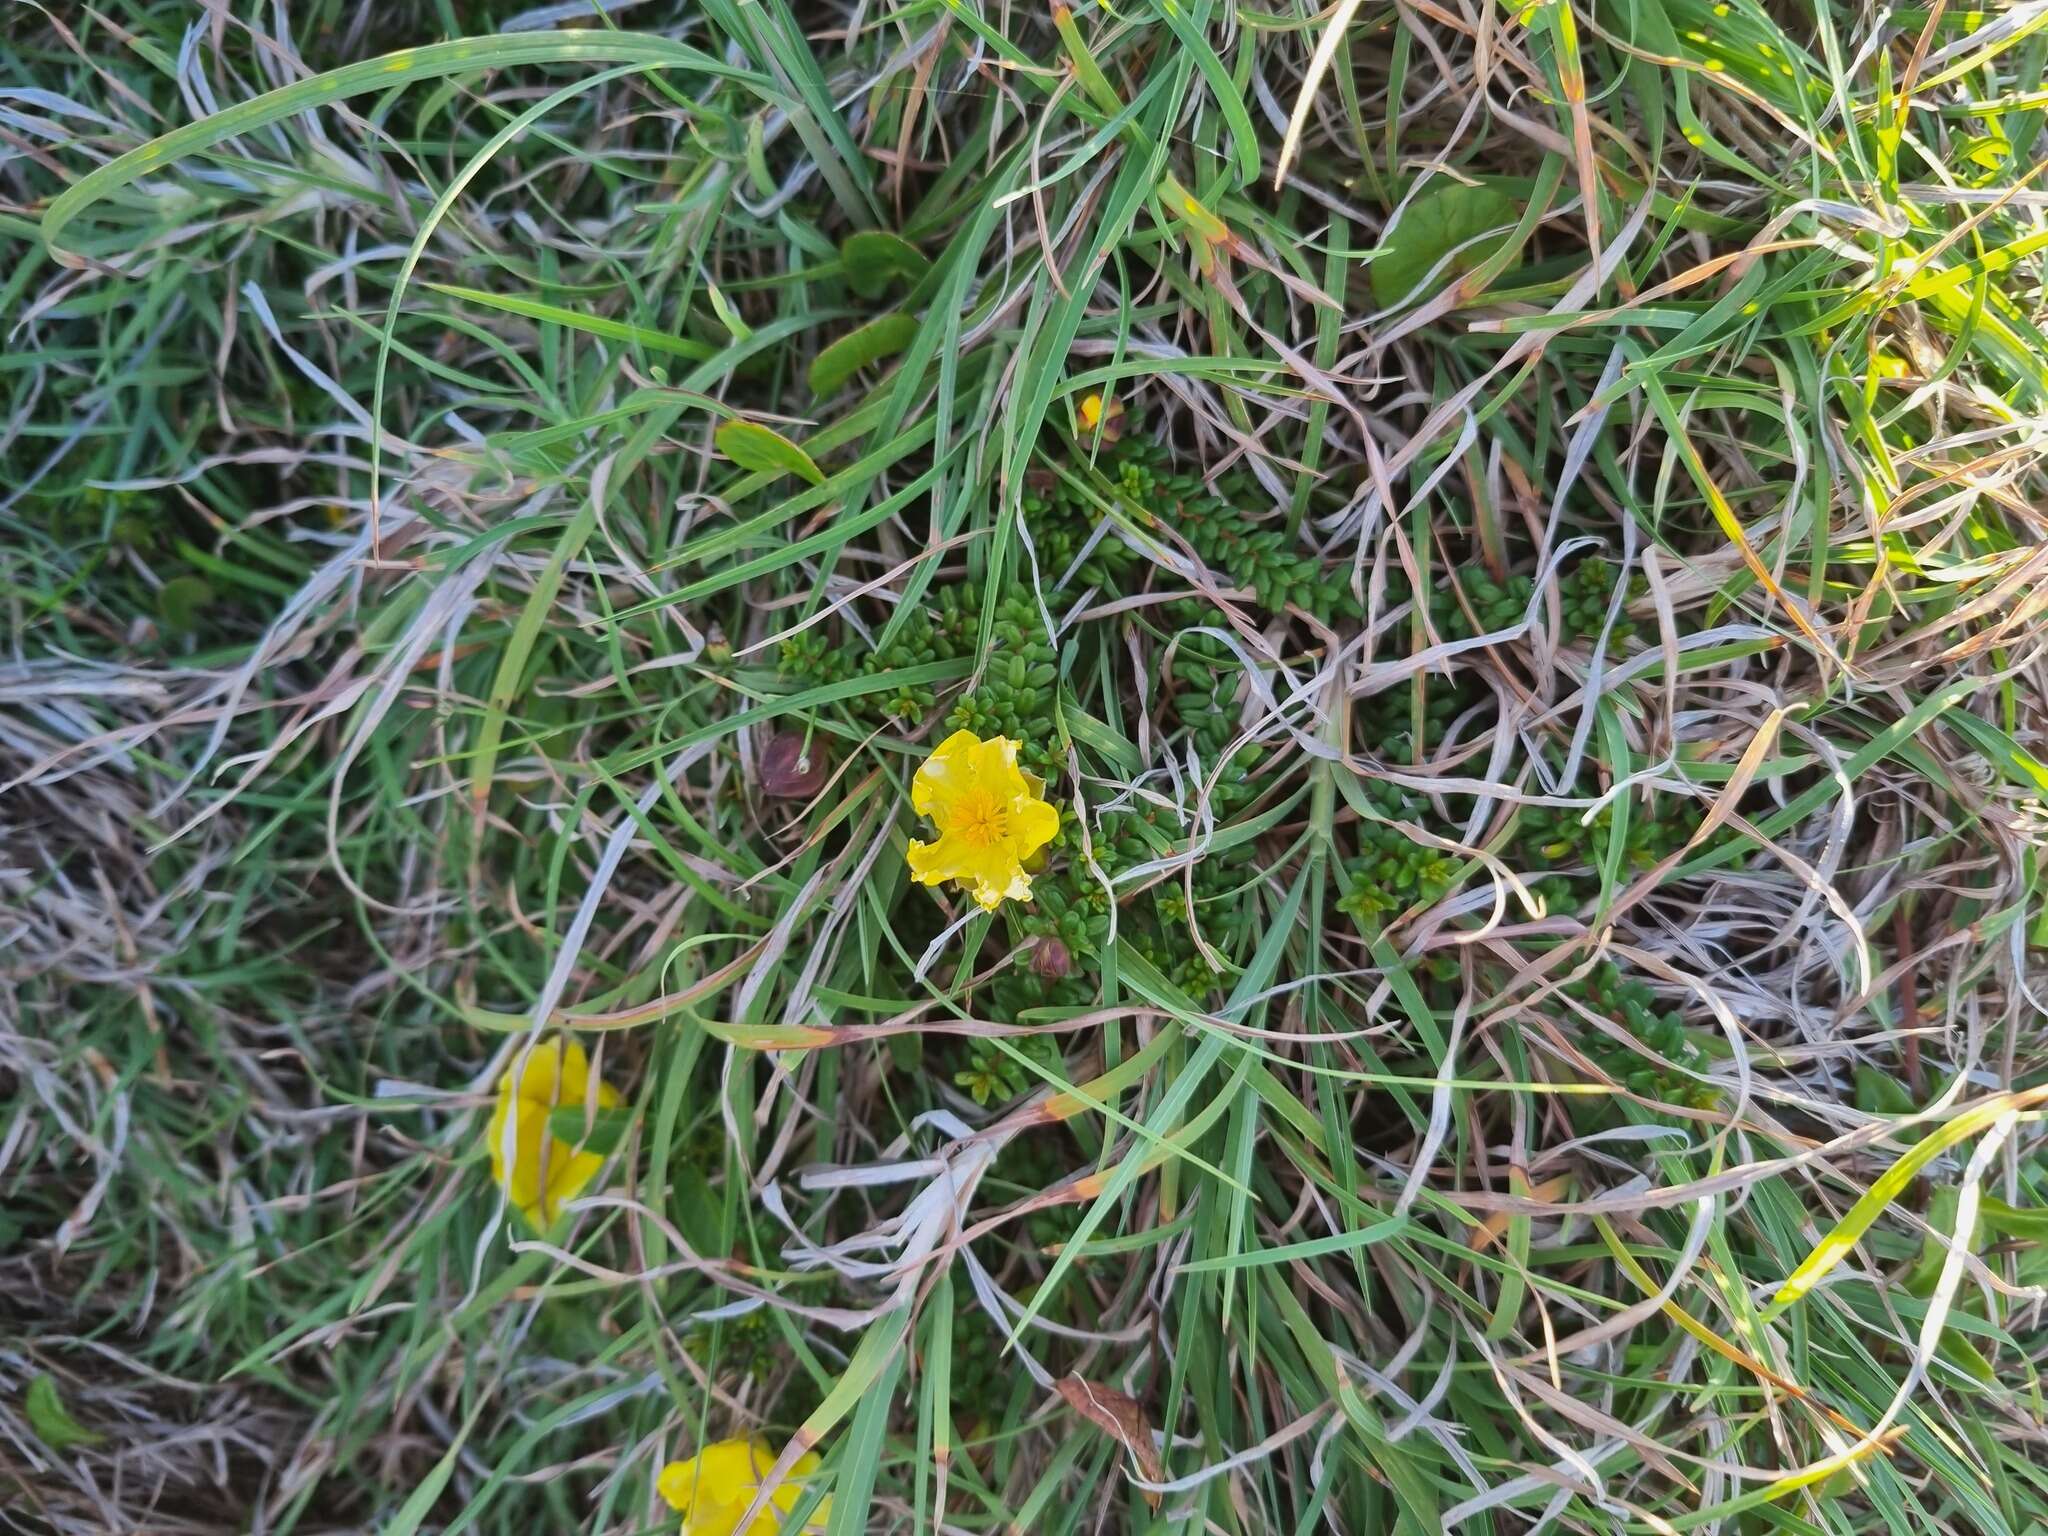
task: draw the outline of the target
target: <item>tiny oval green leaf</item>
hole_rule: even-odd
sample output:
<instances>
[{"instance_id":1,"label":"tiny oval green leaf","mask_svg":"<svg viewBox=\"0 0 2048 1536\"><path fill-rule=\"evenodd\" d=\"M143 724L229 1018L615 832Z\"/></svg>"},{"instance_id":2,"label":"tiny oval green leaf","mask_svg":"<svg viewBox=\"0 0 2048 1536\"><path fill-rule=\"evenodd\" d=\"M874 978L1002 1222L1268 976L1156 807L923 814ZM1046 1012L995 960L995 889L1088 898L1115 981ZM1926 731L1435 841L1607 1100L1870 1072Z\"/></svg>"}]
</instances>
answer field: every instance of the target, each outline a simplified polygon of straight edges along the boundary
<instances>
[{"instance_id":1,"label":"tiny oval green leaf","mask_svg":"<svg viewBox=\"0 0 2048 1536\"><path fill-rule=\"evenodd\" d=\"M744 469L774 475L793 473L814 485L822 483L824 474L806 451L791 440L767 427L754 422L732 420L724 423L715 431L714 440L720 452Z\"/></svg>"},{"instance_id":2,"label":"tiny oval green leaf","mask_svg":"<svg viewBox=\"0 0 2048 1536\"><path fill-rule=\"evenodd\" d=\"M172 578L157 592L157 609L160 622L166 632L181 636L190 634L197 628L214 599L213 589L205 579L196 575L188 574Z\"/></svg>"}]
</instances>

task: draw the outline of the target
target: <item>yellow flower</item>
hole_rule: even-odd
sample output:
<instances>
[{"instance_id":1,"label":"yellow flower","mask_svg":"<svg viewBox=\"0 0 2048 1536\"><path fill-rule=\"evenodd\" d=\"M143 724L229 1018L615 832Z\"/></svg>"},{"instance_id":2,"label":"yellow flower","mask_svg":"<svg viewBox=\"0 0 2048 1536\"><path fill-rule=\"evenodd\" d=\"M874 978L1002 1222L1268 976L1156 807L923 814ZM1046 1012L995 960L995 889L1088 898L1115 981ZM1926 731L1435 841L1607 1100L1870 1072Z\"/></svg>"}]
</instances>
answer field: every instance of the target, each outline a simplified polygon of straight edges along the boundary
<instances>
[{"instance_id":1,"label":"yellow flower","mask_svg":"<svg viewBox=\"0 0 2048 1536\"><path fill-rule=\"evenodd\" d=\"M1099 393L1090 393L1081 400L1078 410L1078 418L1084 431L1093 434L1099 429L1104 441L1116 442L1120 435L1118 424L1124 413L1122 401L1114 399L1107 400Z\"/></svg>"},{"instance_id":2,"label":"yellow flower","mask_svg":"<svg viewBox=\"0 0 2048 1536\"><path fill-rule=\"evenodd\" d=\"M935 823L941 836L934 843L910 842L907 859L913 876L928 887L950 879L991 912L1005 899L1030 900L1031 885L1023 863L1053 838L1059 828L1058 812L1044 800L1044 783L1017 766L1018 741L998 736L985 741L962 729L946 739L919 768L912 783L912 807Z\"/></svg>"},{"instance_id":3,"label":"yellow flower","mask_svg":"<svg viewBox=\"0 0 2048 1536\"><path fill-rule=\"evenodd\" d=\"M565 1202L577 1196L601 1168L604 1156L562 1140L549 1132L549 1117L555 1108L583 1109L591 1092L589 1061L580 1045L547 1040L523 1055L500 1079L495 1109L487 1134L492 1176L535 1229L546 1230ZM620 1096L599 1078L595 1084L595 1104L601 1109L618 1105Z\"/></svg>"},{"instance_id":4,"label":"yellow flower","mask_svg":"<svg viewBox=\"0 0 2048 1536\"><path fill-rule=\"evenodd\" d=\"M681 1536L776 1536L785 1518L804 1495L803 1483L819 1468L820 1458L812 1451L799 1455L787 1477L771 1492L761 1511L742 1533L739 1523L776 1458L766 1441L742 1436L707 1445L692 1458L667 1464L658 1476L657 1490L671 1507L683 1513ZM805 1532L823 1531L828 1520L831 1501L829 1496L820 1501L800 1529Z\"/></svg>"}]
</instances>

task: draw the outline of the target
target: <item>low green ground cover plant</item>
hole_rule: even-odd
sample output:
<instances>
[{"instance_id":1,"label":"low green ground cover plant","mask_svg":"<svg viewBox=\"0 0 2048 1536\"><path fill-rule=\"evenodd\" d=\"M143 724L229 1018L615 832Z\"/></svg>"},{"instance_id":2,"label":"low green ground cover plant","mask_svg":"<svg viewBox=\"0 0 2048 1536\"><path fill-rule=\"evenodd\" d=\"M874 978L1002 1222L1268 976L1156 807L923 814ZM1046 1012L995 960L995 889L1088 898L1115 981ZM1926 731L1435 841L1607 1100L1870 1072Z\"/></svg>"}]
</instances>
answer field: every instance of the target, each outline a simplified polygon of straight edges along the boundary
<instances>
[{"instance_id":1,"label":"low green ground cover plant","mask_svg":"<svg viewBox=\"0 0 2048 1536\"><path fill-rule=\"evenodd\" d=\"M0 22L0 604L0 1525L31 1532L1006 1531L2031 1532L2048 1519L2040 1320L2048 1269L2043 900L2043 20L2032 10L1619 0L1293 7L742 4L108 4ZM919 847L1052 816L957 882ZM959 734L996 753L965 809L924 800Z\"/></svg>"}]
</instances>

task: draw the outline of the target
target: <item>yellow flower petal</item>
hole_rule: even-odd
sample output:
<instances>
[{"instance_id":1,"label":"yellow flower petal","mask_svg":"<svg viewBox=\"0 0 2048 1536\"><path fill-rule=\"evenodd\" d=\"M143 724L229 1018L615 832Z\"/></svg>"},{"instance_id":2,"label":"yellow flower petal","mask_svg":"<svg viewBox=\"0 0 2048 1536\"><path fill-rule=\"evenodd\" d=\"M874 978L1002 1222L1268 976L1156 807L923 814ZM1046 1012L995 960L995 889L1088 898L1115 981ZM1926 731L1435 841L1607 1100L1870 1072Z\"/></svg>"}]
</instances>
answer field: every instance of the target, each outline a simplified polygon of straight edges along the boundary
<instances>
[{"instance_id":1,"label":"yellow flower petal","mask_svg":"<svg viewBox=\"0 0 2048 1536\"><path fill-rule=\"evenodd\" d=\"M971 731L960 730L947 738L922 764L912 781L912 807L921 815L932 816L936 806L972 786L979 770L981 742Z\"/></svg>"},{"instance_id":2,"label":"yellow flower petal","mask_svg":"<svg viewBox=\"0 0 2048 1536\"><path fill-rule=\"evenodd\" d=\"M687 1510L694 1500L697 1477L696 1457L685 1460L667 1463L657 1477L656 1487L659 1494L674 1510Z\"/></svg>"},{"instance_id":3,"label":"yellow flower petal","mask_svg":"<svg viewBox=\"0 0 2048 1536\"><path fill-rule=\"evenodd\" d=\"M976 752L976 772L982 785L1007 799L1030 793L1029 786L1017 759L1022 743L1009 738L998 736L979 743Z\"/></svg>"},{"instance_id":4,"label":"yellow flower petal","mask_svg":"<svg viewBox=\"0 0 2048 1536\"><path fill-rule=\"evenodd\" d=\"M657 1479L657 1491L670 1507L683 1513L682 1536L740 1536L740 1522L777 1458L773 1449L759 1437L735 1437L703 1447L695 1457L665 1465ZM806 1452L796 1459L788 1476L771 1492L760 1513L746 1526L744 1536L776 1536L784 1519L804 1496L804 1483L821 1465L816 1452ZM830 1498L823 1499L801 1527L806 1532L823 1531L830 1514Z\"/></svg>"},{"instance_id":5,"label":"yellow flower petal","mask_svg":"<svg viewBox=\"0 0 2048 1536\"><path fill-rule=\"evenodd\" d=\"M558 1107L581 1108L594 1101L597 1108L616 1107L620 1096L599 1078L593 1086L587 1054L573 1040L565 1046L551 1038L532 1047L501 1076L494 1111L486 1134L492 1177L531 1225L544 1231L565 1203L580 1194L603 1166L603 1156L554 1136L548 1127L551 1114Z\"/></svg>"},{"instance_id":6,"label":"yellow flower petal","mask_svg":"<svg viewBox=\"0 0 2048 1536\"><path fill-rule=\"evenodd\" d=\"M1020 857L1028 856L1050 841L1058 833L1059 819L1056 809L1040 800L1022 800L1013 806L1011 813L1012 837Z\"/></svg>"}]
</instances>

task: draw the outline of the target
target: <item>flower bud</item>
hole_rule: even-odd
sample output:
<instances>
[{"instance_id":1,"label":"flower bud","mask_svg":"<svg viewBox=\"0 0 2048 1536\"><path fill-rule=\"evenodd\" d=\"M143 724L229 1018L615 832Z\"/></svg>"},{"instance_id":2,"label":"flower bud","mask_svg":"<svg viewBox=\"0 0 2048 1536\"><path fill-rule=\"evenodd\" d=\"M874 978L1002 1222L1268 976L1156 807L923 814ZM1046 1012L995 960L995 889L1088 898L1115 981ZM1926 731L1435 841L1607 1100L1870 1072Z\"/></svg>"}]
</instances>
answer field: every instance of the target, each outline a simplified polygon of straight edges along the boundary
<instances>
[{"instance_id":1,"label":"flower bud","mask_svg":"<svg viewBox=\"0 0 2048 1536\"><path fill-rule=\"evenodd\" d=\"M1035 946L1032 958L1032 970L1041 980L1054 981L1066 978L1072 972L1072 960L1067 947L1057 938L1046 937L1039 940Z\"/></svg>"}]
</instances>

